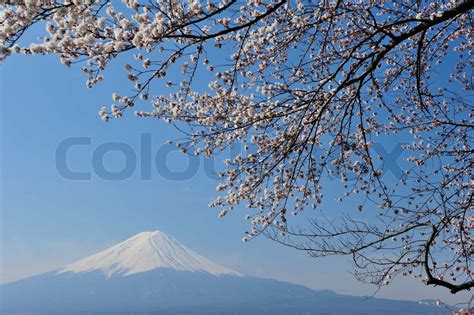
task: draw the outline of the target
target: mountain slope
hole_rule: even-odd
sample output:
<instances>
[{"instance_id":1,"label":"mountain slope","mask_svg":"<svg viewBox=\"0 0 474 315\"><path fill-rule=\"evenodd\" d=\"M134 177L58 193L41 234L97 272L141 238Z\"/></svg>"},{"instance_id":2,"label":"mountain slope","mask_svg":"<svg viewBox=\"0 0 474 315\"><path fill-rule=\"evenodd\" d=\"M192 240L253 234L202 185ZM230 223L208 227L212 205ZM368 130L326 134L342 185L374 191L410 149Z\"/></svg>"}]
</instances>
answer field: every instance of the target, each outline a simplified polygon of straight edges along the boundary
<instances>
[{"instance_id":1,"label":"mountain slope","mask_svg":"<svg viewBox=\"0 0 474 315\"><path fill-rule=\"evenodd\" d=\"M196 314L380 314L445 314L442 309L414 302L373 299L341 295L328 291L315 291L303 286L274 280L249 277L211 262L173 239L160 232L146 232L137 235L117 245L58 270L1 286L1 314L85 314Z\"/></svg>"},{"instance_id":2,"label":"mountain slope","mask_svg":"<svg viewBox=\"0 0 474 315\"><path fill-rule=\"evenodd\" d=\"M237 272L232 270L218 265L199 255L173 238L159 231L152 232L142 232L130 238L103 251L83 259L65 267L58 272L59 274L69 272L88 272L100 270L105 275L109 277L113 275L128 275L153 270L159 268L168 268L180 271L195 271L206 272L215 275L221 275L225 274L236 275L241 275Z\"/></svg>"}]
</instances>

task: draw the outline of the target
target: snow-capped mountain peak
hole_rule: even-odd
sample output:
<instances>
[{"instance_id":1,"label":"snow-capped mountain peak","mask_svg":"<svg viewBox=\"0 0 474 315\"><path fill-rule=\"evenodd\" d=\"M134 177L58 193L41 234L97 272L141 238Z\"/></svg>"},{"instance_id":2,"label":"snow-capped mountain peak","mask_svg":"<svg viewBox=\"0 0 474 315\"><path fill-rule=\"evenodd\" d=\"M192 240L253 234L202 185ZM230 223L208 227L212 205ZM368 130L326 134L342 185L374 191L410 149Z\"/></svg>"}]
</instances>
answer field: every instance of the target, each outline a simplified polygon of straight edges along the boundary
<instances>
[{"instance_id":1,"label":"snow-capped mountain peak","mask_svg":"<svg viewBox=\"0 0 474 315\"><path fill-rule=\"evenodd\" d=\"M128 239L105 250L85 258L69 265L58 271L58 274L69 272L78 273L82 272L101 271L108 277L115 275L120 275L125 276L137 273L153 270L159 268L169 268L180 271L205 272L215 275L235 275L240 276L241 274L231 269L218 265L203 257L171 237L159 231L153 231L151 232L142 232Z\"/></svg>"}]
</instances>

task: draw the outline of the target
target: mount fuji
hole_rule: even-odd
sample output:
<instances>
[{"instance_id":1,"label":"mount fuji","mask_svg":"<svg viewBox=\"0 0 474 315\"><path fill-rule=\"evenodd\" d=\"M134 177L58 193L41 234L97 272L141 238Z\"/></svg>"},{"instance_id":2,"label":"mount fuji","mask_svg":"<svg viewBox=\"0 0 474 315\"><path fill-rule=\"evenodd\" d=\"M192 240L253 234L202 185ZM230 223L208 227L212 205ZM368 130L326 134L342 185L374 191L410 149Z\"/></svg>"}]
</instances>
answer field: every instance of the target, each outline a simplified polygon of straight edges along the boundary
<instances>
[{"instance_id":1,"label":"mount fuji","mask_svg":"<svg viewBox=\"0 0 474 315\"><path fill-rule=\"evenodd\" d=\"M217 276L224 275L241 275L240 273L216 264L199 255L173 238L159 231L152 232L143 232L136 235L125 241L96 254L88 257L65 267L57 272L60 274L70 272L75 273L99 271L103 273L107 278L116 275L126 276L130 275L162 268L169 268L177 271L204 272Z\"/></svg>"},{"instance_id":2,"label":"mount fuji","mask_svg":"<svg viewBox=\"0 0 474 315\"><path fill-rule=\"evenodd\" d=\"M159 231L140 233L105 250L53 271L0 286L0 314L192 314L394 314L446 314L442 308L415 302L368 298L340 295L330 291L317 291L303 286L270 279L264 279L248 276L217 264L200 255L171 237Z\"/></svg>"}]
</instances>

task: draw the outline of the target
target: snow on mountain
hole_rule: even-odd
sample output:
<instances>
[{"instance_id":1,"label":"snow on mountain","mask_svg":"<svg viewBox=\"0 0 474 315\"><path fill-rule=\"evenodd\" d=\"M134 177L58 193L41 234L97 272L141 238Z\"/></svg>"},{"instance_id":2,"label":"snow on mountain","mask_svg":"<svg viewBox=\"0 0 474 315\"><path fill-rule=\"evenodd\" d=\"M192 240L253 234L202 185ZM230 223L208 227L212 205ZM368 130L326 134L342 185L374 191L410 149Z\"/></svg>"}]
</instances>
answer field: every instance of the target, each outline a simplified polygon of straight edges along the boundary
<instances>
[{"instance_id":1,"label":"snow on mountain","mask_svg":"<svg viewBox=\"0 0 474 315\"><path fill-rule=\"evenodd\" d=\"M160 231L154 231L150 232L142 232L128 239L105 250L66 266L56 273L60 274L69 272L76 273L96 271L101 271L107 278L116 275L126 276L160 268L170 268L179 271L193 271L206 272L213 275L228 275L241 276L243 275L231 269L218 265L203 257L171 237Z\"/></svg>"}]
</instances>

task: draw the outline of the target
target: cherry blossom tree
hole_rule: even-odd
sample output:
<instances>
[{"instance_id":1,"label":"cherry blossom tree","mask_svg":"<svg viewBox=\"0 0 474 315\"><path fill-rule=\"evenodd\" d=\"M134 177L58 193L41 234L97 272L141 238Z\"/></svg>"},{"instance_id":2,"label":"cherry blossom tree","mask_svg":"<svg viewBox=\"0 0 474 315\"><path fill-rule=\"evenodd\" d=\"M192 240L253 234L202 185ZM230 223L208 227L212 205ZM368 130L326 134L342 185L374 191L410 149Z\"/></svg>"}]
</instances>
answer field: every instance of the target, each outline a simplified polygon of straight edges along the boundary
<instances>
[{"instance_id":1,"label":"cherry blossom tree","mask_svg":"<svg viewBox=\"0 0 474 315\"><path fill-rule=\"evenodd\" d=\"M245 206L250 223L244 241L263 233L278 242L308 252L311 256L346 255L352 257L357 278L378 285L389 283L397 275L413 276L429 285L443 286L454 293L472 288L474 284L472 267L474 215L472 202L474 182L473 163L473 13L474 1L382 0L207 0L108 1L100 0L0 0L0 58L4 60L13 54L57 54L65 66L81 64L89 88L102 80L111 60L123 61L131 87L130 91L119 91L113 95L114 104L101 109L99 114L105 122L131 111L141 117L158 118L180 129L184 136L176 144L182 152L210 157L236 143L243 147L242 153L226 161L217 190L223 194L210 204L220 209L220 217ZM404 139L403 174L395 180L382 176L383 166L374 150L374 142L395 143ZM30 28L41 34L37 39L27 34ZM331 178L332 191L323 189ZM339 207L331 202L336 192Z\"/></svg>"}]
</instances>

